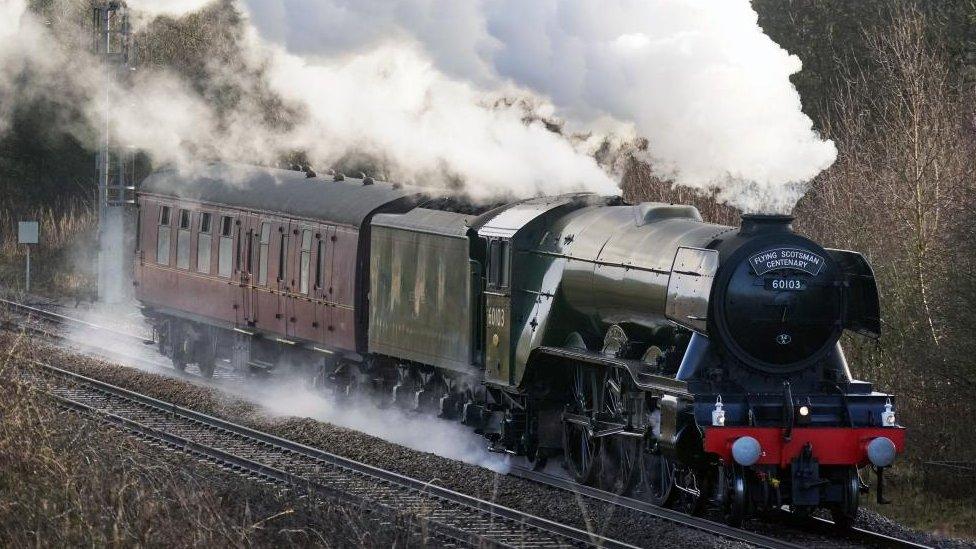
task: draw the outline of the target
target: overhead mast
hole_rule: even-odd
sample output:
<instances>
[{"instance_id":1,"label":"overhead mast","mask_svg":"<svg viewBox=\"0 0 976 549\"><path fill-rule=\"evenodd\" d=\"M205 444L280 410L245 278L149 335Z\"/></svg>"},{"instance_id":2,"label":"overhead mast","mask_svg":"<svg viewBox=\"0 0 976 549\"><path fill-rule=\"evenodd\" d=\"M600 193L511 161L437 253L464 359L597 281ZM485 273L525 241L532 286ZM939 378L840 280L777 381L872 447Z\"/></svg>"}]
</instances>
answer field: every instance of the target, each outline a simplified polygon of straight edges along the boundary
<instances>
[{"instance_id":1,"label":"overhead mast","mask_svg":"<svg viewBox=\"0 0 976 549\"><path fill-rule=\"evenodd\" d=\"M108 303L121 303L132 293L129 282L132 262L130 251L136 229L135 210L134 156L131 150L114 141L112 135L113 117L111 93L114 86L128 77L130 70L132 43L128 12L125 1L111 0L96 5L92 11L93 53L102 59L104 70L103 100L105 108L99 129L99 148L95 157L98 192L98 225L97 296L100 301Z\"/></svg>"}]
</instances>

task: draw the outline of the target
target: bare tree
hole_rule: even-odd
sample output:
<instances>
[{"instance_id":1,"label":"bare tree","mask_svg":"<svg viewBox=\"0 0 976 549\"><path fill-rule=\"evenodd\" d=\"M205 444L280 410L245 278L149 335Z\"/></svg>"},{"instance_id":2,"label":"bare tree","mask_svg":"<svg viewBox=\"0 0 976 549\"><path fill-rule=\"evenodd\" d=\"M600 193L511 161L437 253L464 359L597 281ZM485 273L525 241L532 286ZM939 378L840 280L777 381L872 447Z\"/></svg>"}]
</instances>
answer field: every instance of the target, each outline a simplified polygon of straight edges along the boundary
<instances>
[{"instance_id":1,"label":"bare tree","mask_svg":"<svg viewBox=\"0 0 976 549\"><path fill-rule=\"evenodd\" d=\"M901 2L892 7L889 26L864 32L870 63L850 65L840 64L833 102L822 128L839 144L839 161L816 180L813 190L796 209L800 225L807 232L831 245L865 251L875 268L881 290L885 333L880 345L853 345L852 364L856 371L903 394L918 423L926 427L924 436L934 436L932 450L959 439L944 407L932 407L948 395L976 390L976 356L961 353L973 335L961 329L962 312L976 308L976 291L969 297L960 292L959 273L961 255L976 255L971 243L958 240L964 234L975 234L972 212L960 207L965 196L973 196L976 149L973 137L973 99L971 91L958 83L944 45L939 43L938 22L912 2ZM976 444L971 432L966 434L971 443Z\"/></svg>"}]
</instances>

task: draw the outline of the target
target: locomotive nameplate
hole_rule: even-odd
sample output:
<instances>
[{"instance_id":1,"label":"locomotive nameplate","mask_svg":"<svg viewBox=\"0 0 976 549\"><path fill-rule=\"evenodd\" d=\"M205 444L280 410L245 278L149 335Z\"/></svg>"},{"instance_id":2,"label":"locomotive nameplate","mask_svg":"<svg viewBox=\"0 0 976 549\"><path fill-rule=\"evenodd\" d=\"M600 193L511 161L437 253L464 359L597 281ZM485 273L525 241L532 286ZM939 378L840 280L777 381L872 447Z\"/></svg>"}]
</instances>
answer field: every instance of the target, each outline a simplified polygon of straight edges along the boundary
<instances>
[{"instance_id":1,"label":"locomotive nameplate","mask_svg":"<svg viewBox=\"0 0 976 549\"><path fill-rule=\"evenodd\" d=\"M795 248L778 248L763 251L755 254L749 258L749 262L756 274L760 276L775 270L790 270L802 272L815 276L819 274L824 264L824 258L807 250Z\"/></svg>"}]
</instances>

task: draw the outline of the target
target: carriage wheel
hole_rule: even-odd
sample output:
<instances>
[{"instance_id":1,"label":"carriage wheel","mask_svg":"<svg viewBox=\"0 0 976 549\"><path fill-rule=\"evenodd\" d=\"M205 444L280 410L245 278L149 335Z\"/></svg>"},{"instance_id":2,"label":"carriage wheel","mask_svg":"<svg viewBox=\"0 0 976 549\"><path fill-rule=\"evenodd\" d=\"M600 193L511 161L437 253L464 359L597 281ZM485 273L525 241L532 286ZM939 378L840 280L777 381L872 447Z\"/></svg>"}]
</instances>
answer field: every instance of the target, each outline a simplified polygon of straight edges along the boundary
<instances>
[{"instance_id":1,"label":"carriage wheel","mask_svg":"<svg viewBox=\"0 0 976 549\"><path fill-rule=\"evenodd\" d=\"M192 350L192 343L187 336L181 325L176 325L173 331L178 333L171 333L172 356L171 358L174 368L179 372L185 372L188 364L187 358Z\"/></svg>"},{"instance_id":2,"label":"carriage wheel","mask_svg":"<svg viewBox=\"0 0 976 549\"><path fill-rule=\"evenodd\" d=\"M540 471L544 470L548 462L549 452L547 449L535 447L526 456L526 458L533 471Z\"/></svg>"},{"instance_id":3,"label":"carriage wheel","mask_svg":"<svg viewBox=\"0 0 976 549\"><path fill-rule=\"evenodd\" d=\"M216 359L212 353L206 352L201 355L199 359L198 366L201 376L208 379L213 378L216 366Z\"/></svg>"},{"instance_id":4,"label":"carriage wheel","mask_svg":"<svg viewBox=\"0 0 976 549\"><path fill-rule=\"evenodd\" d=\"M600 441L592 436L590 425L564 418L563 423L563 447L566 467L576 482L583 484L592 484L597 480L599 447ZM571 399L565 410L569 413L588 418L592 417L594 397L595 376L593 370L577 364L573 370L573 381L571 385Z\"/></svg>"},{"instance_id":5,"label":"carriage wheel","mask_svg":"<svg viewBox=\"0 0 976 549\"><path fill-rule=\"evenodd\" d=\"M172 364L175 370L182 373L186 371L187 365L186 361L181 357L174 354L172 358Z\"/></svg>"},{"instance_id":6,"label":"carriage wheel","mask_svg":"<svg viewBox=\"0 0 976 549\"><path fill-rule=\"evenodd\" d=\"M215 371L217 358L216 341L213 335L206 331L194 344L194 349L196 352L197 365L201 376L208 379L213 377Z\"/></svg>"}]
</instances>

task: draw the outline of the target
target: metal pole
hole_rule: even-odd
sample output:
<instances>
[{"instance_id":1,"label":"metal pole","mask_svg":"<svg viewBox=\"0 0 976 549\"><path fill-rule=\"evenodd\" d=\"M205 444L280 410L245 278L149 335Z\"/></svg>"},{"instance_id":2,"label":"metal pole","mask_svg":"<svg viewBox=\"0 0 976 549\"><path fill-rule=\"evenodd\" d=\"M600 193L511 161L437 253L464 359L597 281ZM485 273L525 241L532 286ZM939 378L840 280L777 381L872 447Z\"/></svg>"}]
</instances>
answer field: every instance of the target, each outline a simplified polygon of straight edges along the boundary
<instances>
[{"instance_id":1,"label":"metal pole","mask_svg":"<svg viewBox=\"0 0 976 549\"><path fill-rule=\"evenodd\" d=\"M26 266L26 293L30 294L30 283L31 263L31 259L30 252L31 246L27 243Z\"/></svg>"}]
</instances>

